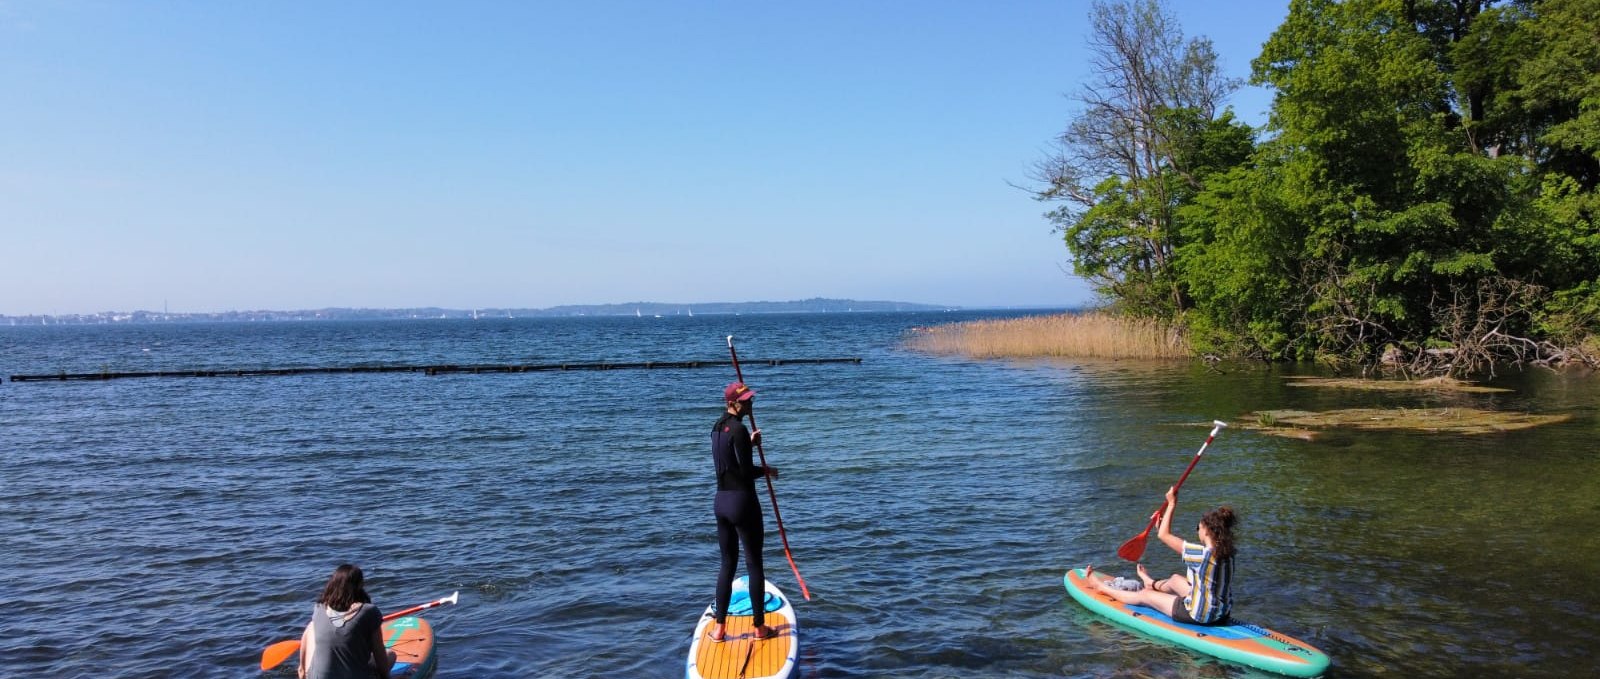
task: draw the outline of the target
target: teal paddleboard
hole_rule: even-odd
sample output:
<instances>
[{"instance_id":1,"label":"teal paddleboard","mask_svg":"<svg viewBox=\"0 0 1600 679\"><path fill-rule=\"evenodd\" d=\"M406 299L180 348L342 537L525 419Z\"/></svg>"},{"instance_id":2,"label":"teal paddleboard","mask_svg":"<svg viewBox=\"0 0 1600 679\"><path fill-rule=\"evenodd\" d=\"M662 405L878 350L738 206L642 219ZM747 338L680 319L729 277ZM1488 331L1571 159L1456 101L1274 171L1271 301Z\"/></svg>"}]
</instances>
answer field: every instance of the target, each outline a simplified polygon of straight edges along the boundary
<instances>
[{"instance_id":1,"label":"teal paddleboard","mask_svg":"<svg viewBox=\"0 0 1600 679\"><path fill-rule=\"evenodd\" d=\"M1100 591L1086 579L1084 568L1066 572L1063 582L1070 595L1087 608L1121 625L1217 658L1294 677L1315 677L1325 673L1330 663L1328 656L1309 644L1263 627L1241 622L1219 625L1192 625L1175 621L1165 613L1148 607L1127 605ZM1096 572L1093 577L1100 580L1110 579L1107 574Z\"/></svg>"}]
</instances>

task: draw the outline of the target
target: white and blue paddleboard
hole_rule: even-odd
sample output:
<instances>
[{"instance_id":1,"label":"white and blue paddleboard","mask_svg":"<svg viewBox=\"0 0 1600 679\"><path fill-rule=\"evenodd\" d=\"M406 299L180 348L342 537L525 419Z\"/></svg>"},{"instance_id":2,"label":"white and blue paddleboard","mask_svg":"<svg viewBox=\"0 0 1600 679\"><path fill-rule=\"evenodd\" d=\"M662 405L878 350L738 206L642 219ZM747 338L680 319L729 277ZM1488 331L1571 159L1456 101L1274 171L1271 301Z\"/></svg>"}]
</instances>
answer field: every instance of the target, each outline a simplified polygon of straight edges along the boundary
<instances>
[{"instance_id":1,"label":"white and blue paddleboard","mask_svg":"<svg viewBox=\"0 0 1600 679\"><path fill-rule=\"evenodd\" d=\"M797 624L789 599L769 580L765 584L764 623L778 632L776 636L766 639L756 639L747 577L741 577L733 583L733 593L726 618L725 639L720 642L714 641L707 636L715 621L714 604L709 606L698 620L688 653L686 671L686 679L786 679L795 675L799 645Z\"/></svg>"}]
</instances>

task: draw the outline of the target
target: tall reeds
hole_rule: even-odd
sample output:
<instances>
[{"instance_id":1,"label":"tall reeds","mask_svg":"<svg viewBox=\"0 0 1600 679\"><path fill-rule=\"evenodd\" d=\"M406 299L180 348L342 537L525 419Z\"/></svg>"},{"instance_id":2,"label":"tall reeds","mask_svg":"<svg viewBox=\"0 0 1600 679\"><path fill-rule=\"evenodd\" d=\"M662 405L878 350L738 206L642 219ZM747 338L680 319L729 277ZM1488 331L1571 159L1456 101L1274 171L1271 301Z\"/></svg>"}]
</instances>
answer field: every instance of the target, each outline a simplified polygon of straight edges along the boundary
<instances>
[{"instance_id":1,"label":"tall reeds","mask_svg":"<svg viewBox=\"0 0 1600 679\"><path fill-rule=\"evenodd\" d=\"M1065 357L1113 359L1119 358L1175 359L1192 357L1191 350L1178 332L1155 321L1123 317L1100 311L994 320L971 321L914 329L907 338L907 344L914 349L941 355L962 355L979 358Z\"/></svg>"}]
</instances>

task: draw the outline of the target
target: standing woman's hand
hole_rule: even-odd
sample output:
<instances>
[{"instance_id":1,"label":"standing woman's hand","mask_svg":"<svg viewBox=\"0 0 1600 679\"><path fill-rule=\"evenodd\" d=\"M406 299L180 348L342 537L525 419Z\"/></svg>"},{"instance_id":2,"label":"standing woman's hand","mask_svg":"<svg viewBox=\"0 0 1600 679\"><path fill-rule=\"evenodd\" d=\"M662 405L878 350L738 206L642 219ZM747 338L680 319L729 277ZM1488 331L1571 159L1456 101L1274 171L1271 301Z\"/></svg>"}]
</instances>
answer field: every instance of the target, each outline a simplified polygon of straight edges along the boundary
<instances>
[{"instance_id":1,"label":"standing woman's hand","mask_svg":"<svg viewBox=\"0 0 1600 679\"><path fill-rule=\"evenodd\" d=\"M1169 513L1176 507L1176 500L1177 490L1176 486L1170 487L1165 496L1166 500L1166 511Z\"/></svg>"},{"instance_id":2,"label":"standing woman's hand","mask_svg":"<svg viewBox=\"0 0 1600 679\"><path fill-rule=\"evenodd\" d=\"M761 445L761 429L756 429L751 432L751 441L752 445L757 446Z\"/></svg>"}]
</instances>

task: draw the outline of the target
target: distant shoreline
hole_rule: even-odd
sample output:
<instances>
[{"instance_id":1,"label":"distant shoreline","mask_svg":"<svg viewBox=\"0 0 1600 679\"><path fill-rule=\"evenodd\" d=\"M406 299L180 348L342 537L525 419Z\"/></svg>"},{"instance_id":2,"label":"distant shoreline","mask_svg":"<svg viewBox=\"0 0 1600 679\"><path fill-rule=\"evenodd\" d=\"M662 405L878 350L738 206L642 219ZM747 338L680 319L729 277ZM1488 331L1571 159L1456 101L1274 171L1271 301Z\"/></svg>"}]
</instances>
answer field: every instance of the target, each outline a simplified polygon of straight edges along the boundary
<instances>
[{"instance_id":1,"label":"distant shoreline","mask_svg":"<svg viewBox=\"0 0 1600 679\"><path fill-rule=\"evenodd\" d=\"M683 303L640 302L588 305L564 305L546 308L500 308L454 309L435 307L401 308L329 308L309 310L259 310L210 312L112 311L84 314L30 315L12 316L0 314L0 326L142 324L210 322L274 322L364 320L412 320L585 317L648 317L790 313L913 312L969 310L956 306L887 301L814 298L805 300L785 301Z\"/></svg>"}]
</instances>

